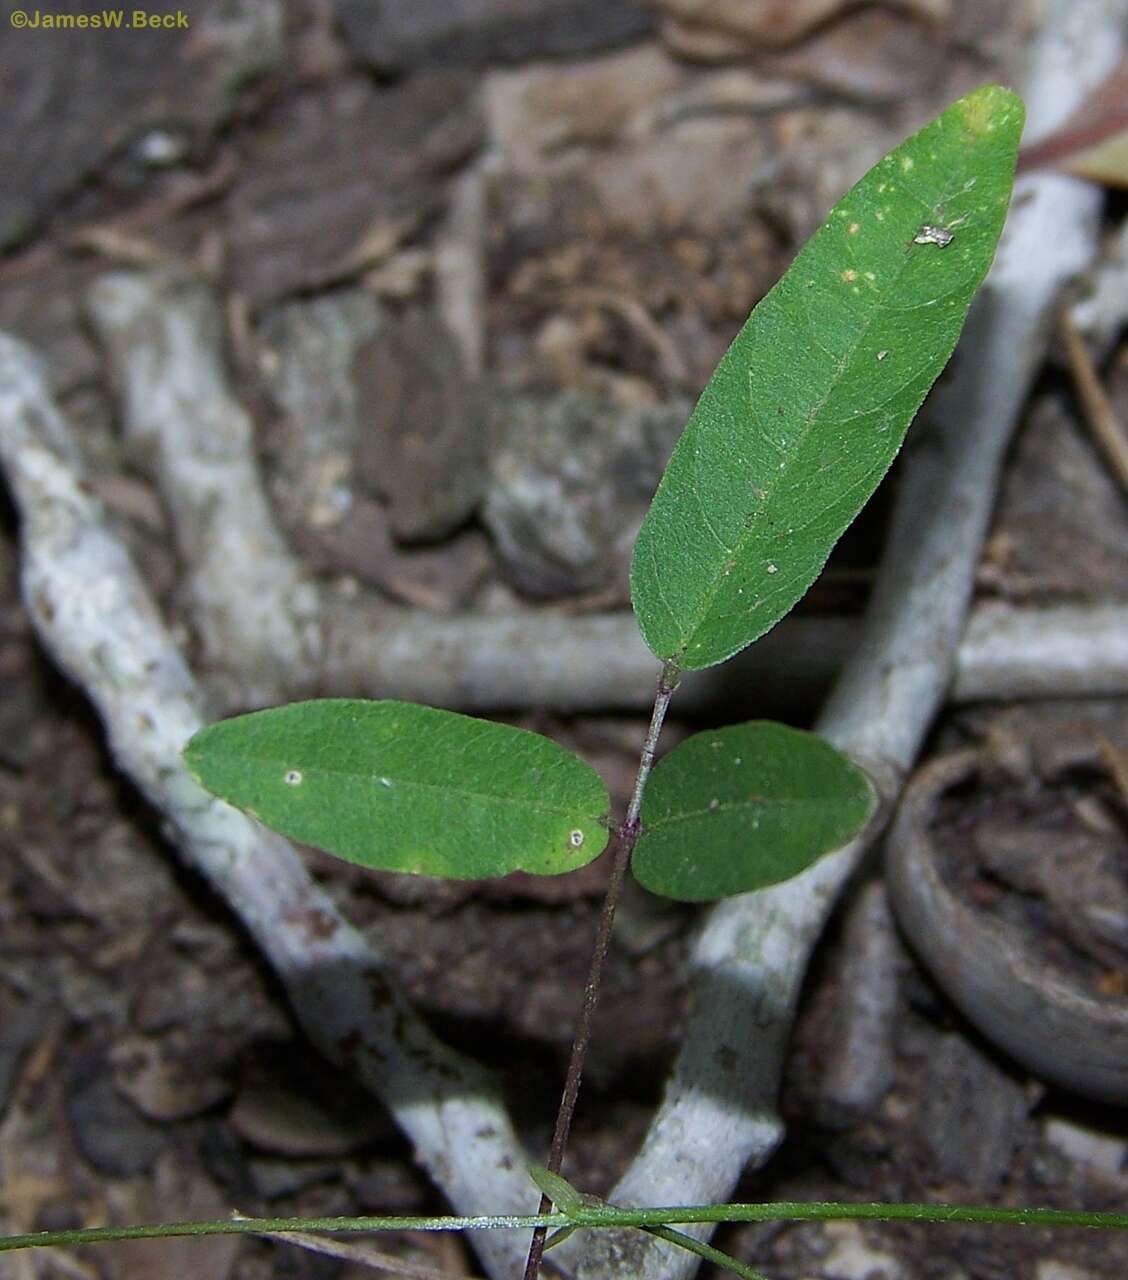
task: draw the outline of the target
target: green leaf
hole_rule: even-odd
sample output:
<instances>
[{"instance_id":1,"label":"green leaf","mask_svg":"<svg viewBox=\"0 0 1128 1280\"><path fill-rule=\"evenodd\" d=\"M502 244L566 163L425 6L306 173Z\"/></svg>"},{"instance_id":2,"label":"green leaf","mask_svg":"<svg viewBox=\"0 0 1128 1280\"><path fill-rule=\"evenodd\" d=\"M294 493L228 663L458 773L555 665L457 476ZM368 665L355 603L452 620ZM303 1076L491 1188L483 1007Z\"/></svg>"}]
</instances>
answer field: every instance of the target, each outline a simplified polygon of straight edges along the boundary
<instances>
[{"instance_id":1,"label":"green leaf","mask_svg":"<svg viewBox=\"0 0 1128 1280\"><path fill-rule=\"evenodd\" d=\"M547 1236L544 1245L544 1252L547 1253L561 1244L578 1230L578 1225L570 1225L558 1228Z\"/></svg>"},{"instance_id":2,"label":"green leaf","mask_svg":"<svg viewBox=\"0 0 1128 1280\"><path fill-rule=\"evenodd\" d=\"M882 160L844 197L774 289L757 306L710 379L669 462L635 546L631 572L632 598L644 638L655 655L689 670L726 660L775 625L800 599L820 572L833 546L886 473L920 404L954 348L973 295L989 268L1004 221L1024 114L1020 100L1004 88L988 86L968 95Z\"/></svg>"},{"instance_id":3,"label":"green leaf","mask_svg":"<svg viewBox=\"0 0 1128 1280\"><path fill-rule=\"evenodd\" d=\"M863 828L877 805L876 793L862 770L819 736L771 722L756 721L695 735L681 743L657 764L649 780L642 811L643 830L631 864L636 878L653 893L688 902L712 900L766 887L797 875L822 855L844 845Z\"/></svg>"},{"instance_id":4,"label":"green leaf","mask_svg":"<svg viewBox=\"0 0 1128 1280\"><path fill-rule=\"evenodd\" d=\"M584 1206L584 1201L580 1193L573 1185L560 1175L538 1165L530 1165L529 1170L530 1176L540 1190L555 1206L563 1214L570 1215Z\"/></svg>"},{"instance_id":5,"label":"green leaf","mask_svg":"<svg viewBox=\"0 0 1128 1280\"><path fill-rule=\"evenodd\" d=\"M287 705L222 721L197 732L183 752L190 771L205 788L282 833L367 867L453 878L493 878L520 869L540 874L558 874L589 863L603 851L609 837L605 821L610 802L603 782L591 768L551 740L516 728L405 702L331 699Z\"/></svg>"}]
</instances>

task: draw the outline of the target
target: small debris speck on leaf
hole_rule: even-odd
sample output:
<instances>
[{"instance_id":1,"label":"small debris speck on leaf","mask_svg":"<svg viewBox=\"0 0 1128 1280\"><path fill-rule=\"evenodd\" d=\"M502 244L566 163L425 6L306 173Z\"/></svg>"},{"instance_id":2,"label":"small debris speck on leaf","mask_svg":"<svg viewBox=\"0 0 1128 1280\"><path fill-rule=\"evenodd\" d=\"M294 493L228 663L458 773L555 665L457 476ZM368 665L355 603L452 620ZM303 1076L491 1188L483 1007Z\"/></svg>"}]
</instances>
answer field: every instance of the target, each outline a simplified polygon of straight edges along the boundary
<instances>
[{"instance_id":1,"label":"small debris speck on leaf","mask_svg":"<svg viewBox=\"0 0 1128 1280\"><path fill-rule=\"evenodd\" d=\"M954 237L952 232L944 228L924 224L913 238L913 244L931 244L942 248L950 244Z\"/></svg>"}]
</instances>

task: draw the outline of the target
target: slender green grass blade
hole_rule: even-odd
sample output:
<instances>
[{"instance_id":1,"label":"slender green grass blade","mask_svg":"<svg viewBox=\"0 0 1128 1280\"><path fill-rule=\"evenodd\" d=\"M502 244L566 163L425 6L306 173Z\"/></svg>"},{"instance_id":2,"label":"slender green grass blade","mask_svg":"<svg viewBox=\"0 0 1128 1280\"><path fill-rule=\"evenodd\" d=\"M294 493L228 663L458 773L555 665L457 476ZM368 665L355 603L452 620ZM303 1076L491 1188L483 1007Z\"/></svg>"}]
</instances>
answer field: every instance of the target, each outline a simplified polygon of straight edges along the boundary
<instances>
[{"instance_id":1,"label":"slender green grass blade","mask_svg":"<svg viewBox=\"0 0 1128 1280\"><path fill-rule=\"evenodd\" d=\"M878 163L840 202L773 290L756 307L709 381L670 460L636 543L631 572L632 599L644 638L655 655L689 670L726 660L775 625L800 599L820 572L833 546L886 473L925 395L951 355L974 294L990 266L1005 217L1024 114L1020 100L1006 89L988 85L966 96Z\"/></svg>"},{"instance_id":2,"label":"slender green grass blade","mask_svg":"<svg viewBox=\"0 0 1128 1280\"><path fill-rule=\"evenodd\" d=\"M371 868L466 879L497 877L519 869L540 874L559 874L591 862L606 847L609 798L602 780L589 766L549 739L509 726L405 702L331 699L292 704L229 719L205 728L193 737L183 753L189 770L205 788L279 832Z\"/></svg>"},{"instance_id":3,"label":"slender green grass blade","mask_svg":"<svg viewBox=\"0 0 1128 1280\"><path fill-rule=\"evenodd\" d=\"M727 1271L743 1280L767 1280L763 1273L716 1248L687 1233L664 1227L658 1226L644 1228L648 1233L688 1251L712 1263L721 1269L722 1273Z\"/></svg>"}]
</instances>

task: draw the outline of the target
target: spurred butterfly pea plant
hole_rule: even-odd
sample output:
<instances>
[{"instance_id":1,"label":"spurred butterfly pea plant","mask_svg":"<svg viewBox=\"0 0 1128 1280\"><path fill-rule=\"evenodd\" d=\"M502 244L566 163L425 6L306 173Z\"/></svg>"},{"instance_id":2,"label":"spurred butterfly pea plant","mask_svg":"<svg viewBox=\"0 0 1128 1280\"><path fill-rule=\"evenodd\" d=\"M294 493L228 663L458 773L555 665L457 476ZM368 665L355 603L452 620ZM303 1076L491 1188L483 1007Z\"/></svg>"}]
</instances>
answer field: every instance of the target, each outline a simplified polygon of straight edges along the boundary
<instances>
[{"instance_id":1,"label":"spurred butterfly pea plant","mask_svg":"<svg viewBox=\"0 0 1128 1280\"><path fill-rule=\"evenodd\" d=\"M238 716L203 729L184 749L190 771L207 789L281 832L367 867L461 879L500 876L516 870L560 875L601 855L612 834L634 854L634 873L648 889L679 900L702 901L754 890L789 878L857 833L874 808L874 793L861 770L824 741L781 725L755 722L689 738L652 769L662 719L681 672L722 663L772 628L806 594L838 539L887 472L923 399L951 355L972 298L990 265L1006 214L1023 117L1021 102L1007 90L989 86L966 96L882 160L843 198L773 290L755 308L708 383L671 458L633 550L630 594L643 637L662 665L653 720L627 815L615 823L603 783L588 765L540 735L442 710L393 701L317 700Z\"/></svg>"},{"instance_id":2,"label":"spurred butterfly pea plant","mask_svg":"<svg viewBox=\"0 0 1128 1280\"><path fill-rule=\"evenodd\" d=\"M757 1272L672 1227L670 1223L857 1217L1128 1226L1125 1215L911 1205L715 1205L684 1209L620 1209L583 1196L559 1176L616 903L628 869L651 892L693 903L749 892L786 880L855 836L873 814L877 793L860 767L817 736L775 723L751 722L693 735L655 764L658 735L681 673L724 662L773 627L805 595L838 539L887 472L921 403L952 353L973 296L990 266L1005 219L1024 114L1021 102L1006 89L989 86L967 95L878 163L838 204L774 289L756 307L710 379L669 462L636 543L631 572L631 598L644 639L661 664L654 709L627 812L615 820L604 783L588 765L543 736L450 712L397 701L317 700L256 712L211 725L194 736L183 752L191 773L210 791L283 833L369 868L476 880L522 871L553 876L584 866L614 843L612 873L546 1170L531 1171L544 1196L538 1215L416 1219L249 1220L0 1238L0 1250L40 1243L222 1231L534 1228L526 1279L537 1275L548 1231L630 1225L649 1231L747 1277Z\"/></svg>"},{"instance_id":3,"label":"spurred butterfly pea plant","mask_svg":"<svg viewBox=\"0 0 1128 1280\"><path fill-rule=\"evenodd\" d=\"M1024 112L1020 101L1005 89L987 86L962 99L879 162L843 199L744 325L706 386L665 471L633 550L630 593L643 638L662 664L654 710L627 813L615 822L605 786L591 767L543 736L450 712L396 701L318 700L238 716L203 729L184 750L189 769L204 787L283 833L370 868L445 877L492 878L518 870L554 876L590 863L614 839L614 862L585 1000L542 1187L542 1213L561 1198L560 1170L617 899L628 866L647 890L682 901L703 901L748 892L788 879L857 834L876 807L876 792L861 769L827 742L784 725L754 721L692 736L654 765L659 732L681 673L723 662L764 634L792 609L819 575L833 546L888 471L918 408L952 353L974 294L991 264L1007 211ZM545 1236L535 1232L525 1277L536 1277Z\"/></svg>"}]
</instances>

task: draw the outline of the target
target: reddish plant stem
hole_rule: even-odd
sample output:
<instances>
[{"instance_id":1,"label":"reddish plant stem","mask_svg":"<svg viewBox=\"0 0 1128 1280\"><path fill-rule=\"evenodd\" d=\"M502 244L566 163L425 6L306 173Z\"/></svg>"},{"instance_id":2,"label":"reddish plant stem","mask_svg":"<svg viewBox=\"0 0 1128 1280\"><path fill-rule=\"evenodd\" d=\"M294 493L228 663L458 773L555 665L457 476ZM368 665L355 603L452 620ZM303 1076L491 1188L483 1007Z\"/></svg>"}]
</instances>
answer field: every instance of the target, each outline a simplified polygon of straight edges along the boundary
<instances>
[{"instance_id":1,"label":"reddish plant stem","mask_svg":"<svg viewBox=\"0 0 1128 1280\"><path fill-rule=\"evenodd\" d=\"M550 1172L559 1174L576 1105L601 985L603 967L610 943L616 910L633 851L641 831L640 813L645 787L654 762L657 744L671 697L679 682L680 672L675 663L667 662L660 675L652 715L626 816L614 835L615 848L610 879L602 907L581 1009L574 1038L546 1165ZM522 1280L537 1280L544 1251L547 1228L538 1226L534 1231ZM552 1201L543 1192L538 1213L549 1213Z\"/></svg>"}]
</instances>

